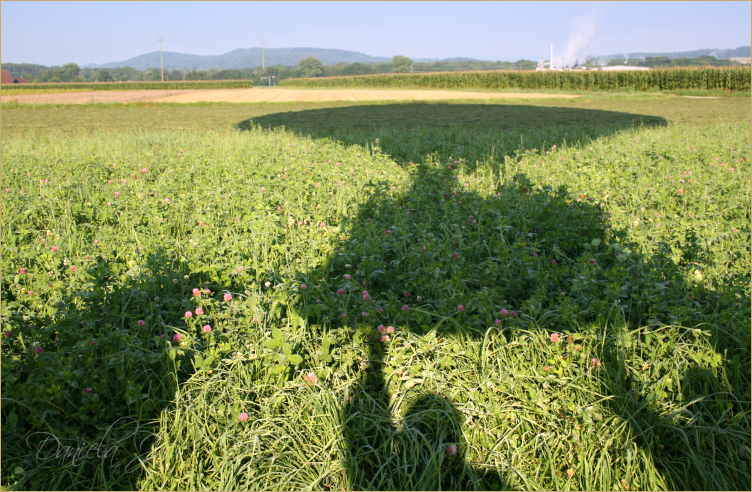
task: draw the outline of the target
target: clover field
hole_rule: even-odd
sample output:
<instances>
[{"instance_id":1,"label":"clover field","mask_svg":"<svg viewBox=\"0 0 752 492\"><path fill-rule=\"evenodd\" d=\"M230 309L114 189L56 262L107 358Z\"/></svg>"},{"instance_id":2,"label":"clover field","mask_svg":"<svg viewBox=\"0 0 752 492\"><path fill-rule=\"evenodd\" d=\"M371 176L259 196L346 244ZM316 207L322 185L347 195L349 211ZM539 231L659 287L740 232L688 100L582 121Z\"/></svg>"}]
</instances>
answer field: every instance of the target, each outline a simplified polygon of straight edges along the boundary
<instances>
[{"instance_id":1,"label":"clover field","mask_svg":"<svg viewBox=\"0 0 752 492\"><path fill-rule=\"evenodd\" d=\"M438 129L329 130L321 135L250 127L211 133L136 130L5 136L2 140L2 485L4 489L290 490L305 489L748 490L750 475L750 124L718 122L709 125L617 128L567 127L510 130Z\"/></svg>"}]
</instances>

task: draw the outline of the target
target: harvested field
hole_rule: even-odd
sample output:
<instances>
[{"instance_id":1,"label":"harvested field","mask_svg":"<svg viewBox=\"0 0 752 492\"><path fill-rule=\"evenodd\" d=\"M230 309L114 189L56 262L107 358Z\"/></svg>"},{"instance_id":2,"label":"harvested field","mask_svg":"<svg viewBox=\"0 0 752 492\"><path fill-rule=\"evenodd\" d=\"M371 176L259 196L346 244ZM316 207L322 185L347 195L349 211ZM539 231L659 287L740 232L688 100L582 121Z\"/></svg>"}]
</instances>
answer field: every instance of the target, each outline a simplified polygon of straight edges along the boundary
<instances>
[{"instance_id":1,"label":"harvested field","mask_svg":"<svg viewBox=\"0 0 752 492\"><path fill-rule=\"evenodd\" d=\"M124 103L148 101L185 103L204 102L294 102L343 101L414 100L481 99L522 98L526 99L549 98L573 98L579 96L566 94L473 92L438 90L413 90L343 89L331 90L303 89L259 89L253 89L138 91L126 91L118 92L112 91L48 94L1 96L2 103L13 102L24 104L74 104L97 103Z\"/></svg>"},{"instance_id":2,"label":"harvested field","mask_svg":"<svg viewBox=\"0 0 752 492\"><path fill-rule=\"evenodd\" d=\"M148 101L168 96L177 95L195 91L189 90L141 90L137 91L100 91L69 93L24 95L0 96L0 102L5 103L16 102L22 104L75 104L98 103L127 103L143 101Z\"/></svg>"},{"instance_id":3,"label":"harvested field","mask_svg":"<svg viewBox=\"0 0 752 492\"><path fill-rule=\"evenodd\" d=\"M315 90L281 89L253 89L205 90L159 98L159 102L286 102L309 101L365 101L388 100L434 100L457 99L539 98L571 98L579 96L562 94L522 93L500 93L433 90L383 90L363 89Z\"/></svg>"}]
</instances>

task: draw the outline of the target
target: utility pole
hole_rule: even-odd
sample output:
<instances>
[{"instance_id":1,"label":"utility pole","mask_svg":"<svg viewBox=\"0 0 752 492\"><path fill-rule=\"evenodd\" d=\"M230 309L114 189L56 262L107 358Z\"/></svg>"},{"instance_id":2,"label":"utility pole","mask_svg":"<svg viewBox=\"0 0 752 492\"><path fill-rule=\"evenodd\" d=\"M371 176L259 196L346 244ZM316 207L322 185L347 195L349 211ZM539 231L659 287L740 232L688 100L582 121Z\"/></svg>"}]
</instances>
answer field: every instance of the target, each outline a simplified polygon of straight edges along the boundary
<instances>
[{"instance_id":1,"label":"utility pole","mask_svg":"<svg viewBox=\"0 0 752 492\"><path fill-rule=\"evenodd\" d=\"M265 65L264 50L266 42L262 37L261 43L260 43L262 47L262 73L265 69Z\"/></svg>"},{"instance_id":2,"label":"utility pole","mask_svg":"<svg viewBox=\"0 0 752 492\"><path fill-rule=\"evenodd\" d=\"M162 45L163 39L161 34L158 40L160 43L160 56L161 76L161 81L164 82L164 75L163 62Z\"/></svg>"}]
</instances>

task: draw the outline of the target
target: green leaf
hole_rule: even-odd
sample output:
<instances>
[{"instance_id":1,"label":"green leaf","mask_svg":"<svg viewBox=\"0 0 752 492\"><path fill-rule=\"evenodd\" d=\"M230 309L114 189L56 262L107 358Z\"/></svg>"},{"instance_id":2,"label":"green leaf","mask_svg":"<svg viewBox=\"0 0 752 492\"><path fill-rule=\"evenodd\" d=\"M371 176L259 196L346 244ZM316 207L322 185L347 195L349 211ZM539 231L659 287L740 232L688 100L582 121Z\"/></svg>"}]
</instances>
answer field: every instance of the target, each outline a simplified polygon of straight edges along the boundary
<instances>
[{"instance_id":1,"label":"green leaf","mask_svg":"<svg viewBox=\"0 0 752 492\"><path fill-rule=\"evenodd\" d=\"M271 339L265 341L264 345L270 349L274 349L279 347L283 344L283 340Z\"/></svg>"},{"instance_id":2,"label":"green leaf","mask_svg":"<svg viewBox=\"0 0 752 492\"><path fill-rule=\"evenodd\" d=\"M303 360L303 359L300 355L294 354L288 357L291 364L296 365L300 364Z\"/></svg>"},{"instance_id":3,"label":"green leaf","mask_svg":"<svg viewBox=\"0 0 752 492\"><path fill-rule=\"evenodd\" d=\"M272 338L276 340L284 340L284 336L282 332L279 328L274 328L272 332Z\"/></svg>"},{"instance_id":4,"label":"green leaf","mask_svg":"<svg viewBox=\"0 0 752 492\"><path fill-rule=\"evenodd\" d=\"M289 358L291 355L291 345L288 343L284 343L283 348L283 353Z\"/></svg>"}]
</instances>

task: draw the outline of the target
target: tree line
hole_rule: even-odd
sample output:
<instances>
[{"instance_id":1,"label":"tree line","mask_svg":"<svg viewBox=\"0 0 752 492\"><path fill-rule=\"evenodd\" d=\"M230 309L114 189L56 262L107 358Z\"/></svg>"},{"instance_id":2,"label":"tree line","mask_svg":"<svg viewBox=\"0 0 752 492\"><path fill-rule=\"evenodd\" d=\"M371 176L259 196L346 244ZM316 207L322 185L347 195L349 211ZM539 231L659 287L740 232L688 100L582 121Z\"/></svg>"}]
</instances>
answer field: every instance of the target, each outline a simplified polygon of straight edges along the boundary
<instances>
[{"instance_id":1,"label":"tree line","mask_svg":"<svg viewBox=\"0 0 752 492\"><path fill-rule=\"evenodd\" d=\"M184 68L164 69L164 81L199 80L252 80L256 86L276 85L279 81L292 78L329 77L397 73L415 73L504 70L516 71L536 69L537 63L529 60L507 61L485 61L464 59L429 62L415 62L408 57L396 55L389 62L369 63L341 63L325 66L318 58L308 57L301 60L297 66L277 65L273 66L230 69L218 69L200 70ZM162 81L162 72L159 67L140 70L130 67L108 68L81 68L75 63L48 67L43 65L3 63L2 68L9 71L14 78L22 77L33 83L153 81ZM648 57L644 59L627 60L628 65L655 67L712 66L731 66L740 64L728 59L720 59L707 55L695 58ZM613 60L609 64L624 64L623 61Z\"/></svg>"},{"instance_id":2,"label":"tree line","mask_svg":"<svg viewBox=\"0 0 752 492\"><path fill-rule=\"evenodd\" d=\"M164 81L184 80L253 80L255 85L270 85L284 79L306 77L327 77L353 75L420 72L497 70L534 70L537 63L527 60L512 62L468 60L439 61L430 63L416 62L406 56L394 56L390 62L370 63L340 63L333 65L324 65L318 58L308 57L301 60L297 66L281 65L232 69L221 69L197 70L193 68L172 68L164 70ZM162 74L160 67L150 68L142 71L131 67L109 68L82 68L74 63L48 67L43 65L3 63L3 69L8 70L14 78L22 77L33 83L88 82L162 81ZM270 81L261 77L274 77Z\"/></svg>"},{"instance_id":3,"label":"tree line","mask_svg":"<svg viewBox=\"0 0 752 492\"><path fill-rule=\"evenodd\" d=\"M625 62L613 59L609 61L608 66L623 65L656 68L685 67L693 66L706 67L714 67L737 66L741 65L739 62L728 59L719 59L714 56L708 55L704 55L694 58L688 58L684 57L678 58L669 58L668 56L646 57L643 59L630 59Z\"/></svg>"}]
</instances>

